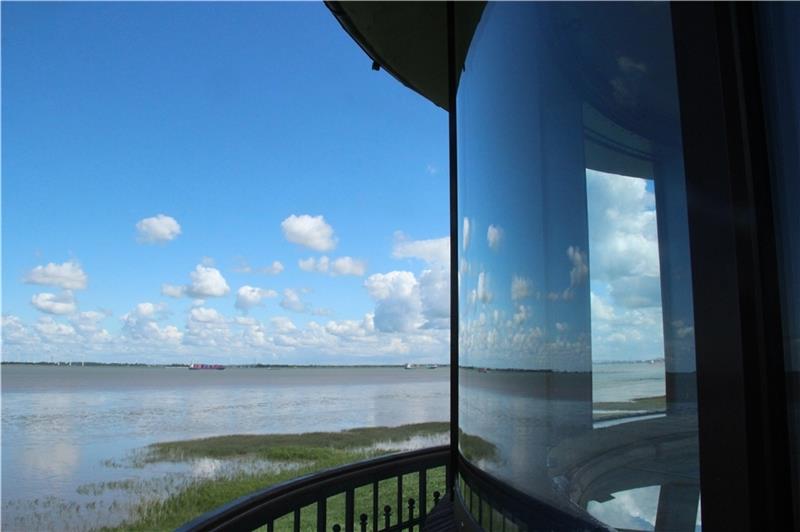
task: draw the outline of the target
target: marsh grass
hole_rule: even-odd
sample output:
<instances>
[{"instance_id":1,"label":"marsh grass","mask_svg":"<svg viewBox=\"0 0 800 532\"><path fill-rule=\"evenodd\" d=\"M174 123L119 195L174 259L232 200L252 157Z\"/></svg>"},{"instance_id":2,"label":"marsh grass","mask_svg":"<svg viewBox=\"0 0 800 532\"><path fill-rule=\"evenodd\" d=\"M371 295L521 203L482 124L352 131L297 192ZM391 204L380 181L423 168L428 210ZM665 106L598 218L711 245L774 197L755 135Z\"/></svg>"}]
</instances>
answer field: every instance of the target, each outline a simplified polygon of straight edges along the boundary
<instances>
[{"instance_id":1,"label":"marsh grass","mask_svg":"<svg viewBox=\"0 0 800 532\"><path fill-rule=\"evenodd\" d=\"M621 411L625 412L632 411L664 411L666 408L666 401L665 396L654 396L638 398L629 401L607 402L597 402L593 403L593 410L616 411Z\"/></svg>"},{"instance_id":2,"label":"marsh grass","mask_svg":"<svg viewBox=\"0 0 800 532\"><path fill-rule=\"evenodd\" d=\"M225 476L210 478L193 478L186 482L176 484L166 497L142 497L133 507L132 518L117 526L101 528L110 531L170 530L206 512L254 491L304 475L386 454L386 449L373 449L376 443L396 442L399 448L412 437L445 435L449 429L449 423L422 423L397 427L378 427L354 429L340 432L272 435L237 435L153 444L137 454L136 460L140 466L160 462L189 462L210 458L220 460L263 460L296 464L296 468L283 470L237 469ZM388 505L392 507L391 522L397 523L397 479L391 479L379 482L379 524L384 525L383 506ZM420 512L418 477L416 473L403 476L403 517L408 517L408 498L416 499L415 516ZM370 516L368 529L372 530L372 483L357 489L355 493L355 510L356 520L362 512ZM445 492L445 468L440 467L428 473L426 508L432 508L434 491ZM336 523L343 524L345 502L343 494L327 499L328 530ZM301 510L301 531L316 531L316 503ZM488 457L494 454L494 446L472 435L475 456ZM275 531L292 531L293 515L289 514L275 522ZM126 489L123 481L116 486ZM99 490L103 487L86 487Z\"/></svg>"}]
</instances>

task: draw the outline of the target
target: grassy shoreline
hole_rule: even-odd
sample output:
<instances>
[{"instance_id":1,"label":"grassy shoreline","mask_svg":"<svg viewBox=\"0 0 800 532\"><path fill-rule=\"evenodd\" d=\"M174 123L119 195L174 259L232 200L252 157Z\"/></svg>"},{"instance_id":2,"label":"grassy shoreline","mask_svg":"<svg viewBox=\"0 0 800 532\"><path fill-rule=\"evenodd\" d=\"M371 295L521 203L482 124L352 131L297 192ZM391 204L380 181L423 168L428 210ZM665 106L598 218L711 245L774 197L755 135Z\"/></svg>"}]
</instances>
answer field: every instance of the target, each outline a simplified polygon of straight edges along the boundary
<instances>
[{"instance_id":1,"label":"grassy shoreline","mask_svg":"<svg viewBox=\"0 0 800 532\"><path fill-rule=\"evenodd\" d=\"M234 435L200 439L157 443L144 448L133 460L140 466L161 462L191 462L202 459L267 461L296 464L294 468L275 471L251 471L241 470L221 478L195 479L181 486L164 498L152 500L143 500L135 505L132 513L135 517L116 526L101 529L111 531L156 530L170 530L208 511L242 496L277 483L323 470L389 453L394 445L398 448L413 438L435 437L449 433L449 423L423 423L394 427L376 427L355 429L338 432L320 432L299 434ZM356 514L372 512L372 486L356 489ZM341 523L344 515L344 498L337 496L328 500L328 515L330 526L337 522ZM444 491L445 480L443 467L428 474L428 505L432 504L432 494L434 490ZM380 484L380 505L396 505L396 481L390 480ZM314 530L316 526L316 510L314 504L301 511L301 530ZM413 497L418 500L417 475L404 475L404 500ZM290 517L275 523L275 531L292 530ZM482 452L493 453L493 445L481 441L478 447Z\"/></svg>"}]
</instances>

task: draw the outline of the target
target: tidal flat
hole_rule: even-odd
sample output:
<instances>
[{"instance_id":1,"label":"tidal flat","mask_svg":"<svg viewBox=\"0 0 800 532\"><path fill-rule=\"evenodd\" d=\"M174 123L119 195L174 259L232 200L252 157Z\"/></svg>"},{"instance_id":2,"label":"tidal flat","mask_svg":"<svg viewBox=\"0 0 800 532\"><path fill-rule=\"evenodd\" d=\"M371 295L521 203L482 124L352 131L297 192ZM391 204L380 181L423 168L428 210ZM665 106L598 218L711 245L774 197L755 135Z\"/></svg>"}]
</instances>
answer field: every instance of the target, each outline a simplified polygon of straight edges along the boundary
<instances>
[{"instance_id":1,"label":"tidal flat","mask_svg":"<svg viewBox=\"0 0 800 532\"><path fill-rule=\"evenodd\" d=\"M134 531L170 530L208 511L239 497L280 482L334 467L406 449L410 442L427 446L445 444L449 441L449 422L430 422L391 427L371 427L332 432L318 432L299 434L245 434L155 443L136 450L124 459L122 466L144 470L158 464L183 464L194 468L193 473L173 472L156 477L145 475L117 480L87 483L78 487L77 492L95 499L83 504L51 497L27 502L28 508L15 508L19 517L8 524L10 530L79 530ZM432 506L432 492L445 490L444 468L438 468L428 474L428 506ZM327 513L331 524L344 522L344 497L338 496L329 499ZM397 504L396 481L388 480L379 485L380 506ZM368 512L372 506L372 486L356 489L356 513ZM312 505L301 511L301 530L314 530L316 526L316 507ZM405 477L404 499L419 497L416 473ZM275 531L292 530L292 515L275 522ZM206 475L197 475L198 468L206 468Z\"/></svg>"}]
</instances>

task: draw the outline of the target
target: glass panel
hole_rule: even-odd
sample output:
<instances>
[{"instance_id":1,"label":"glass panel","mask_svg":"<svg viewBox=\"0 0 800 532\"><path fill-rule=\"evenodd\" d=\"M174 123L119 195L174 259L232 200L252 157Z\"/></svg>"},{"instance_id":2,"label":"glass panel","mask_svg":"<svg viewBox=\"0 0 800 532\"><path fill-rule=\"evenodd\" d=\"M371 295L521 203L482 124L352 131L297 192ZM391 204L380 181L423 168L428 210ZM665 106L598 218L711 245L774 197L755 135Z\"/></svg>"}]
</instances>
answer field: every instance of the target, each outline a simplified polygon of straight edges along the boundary
<instances>
[{"instance_id":1,"label":"glass panel","mask_svg":"<svg viewBox=\"0 0 800 532\"><path fill-rule=\"evenodd\" d=\"M460 367L460 451L469 461L501 481L572 514L612 525L645 529L694 530L699 527L699 485L692 302L685 189L669 6L664 4L509 4L488 4L472 40L458 92ZM615 420L595 421L599 402L623 411L625 424ZM625 363L596 365L602 360Z\"/></svg>"},{"instance_id":2,"label":"glass panel","mask_svg":"<svg viewBox=\"0 0 800 532\"><path fill-rule=\"evenodd\" d=\"M797 30L800 25L800 5L791 3L771 3L759 5L764 84L773 177L772 181L780 274L779 280L781 288L785 361L788 389L793 478L795 483L794 494L800 493L800 218L797 214L797 200L800 196L800 65L800 35ZM800 501L795 494L795 513L800 521Z\"/></svg>"}]
</instances>

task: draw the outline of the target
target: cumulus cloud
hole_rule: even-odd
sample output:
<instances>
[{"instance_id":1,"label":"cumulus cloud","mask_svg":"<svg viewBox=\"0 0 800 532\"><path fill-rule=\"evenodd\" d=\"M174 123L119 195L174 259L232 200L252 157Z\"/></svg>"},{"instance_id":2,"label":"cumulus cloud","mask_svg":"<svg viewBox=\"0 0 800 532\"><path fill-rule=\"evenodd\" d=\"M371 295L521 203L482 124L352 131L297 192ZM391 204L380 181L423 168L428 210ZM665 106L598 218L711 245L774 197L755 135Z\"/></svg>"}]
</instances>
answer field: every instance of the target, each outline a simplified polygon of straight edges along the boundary
<instances>
[{"instance_id":1,"label":"cumulus cloud","mask_svg":"<svg viewBox=\"0 0 800 532\"><path fill-rule=\"evenodd\" d=\"M283 264L280 261L274 260L271 265L259 269L259 272L269 275L276 275L282 272L284 268Z\"/></svg>"},{"instance_id":2,"label":"cumulus cloud","mask_svg":"<svg viewBox=\"0 0 800 532\"><path fill-rule=\"evenodd\" d=\"M30 271L25 278L26 283L59 287L65 290L80 290L86 288L88 281L88 277L77 262L71 260L60 264L52 263L37 266Z\"/></svg>"},{"instance_id":3,"label":"cumulus cloud","mask_svg":"<svg viewBox=\"0 0 800 532\"><path fill-rule=\"evenodd\" d=\"M435 267L423 271L419 277L419 292L423 315L426 320L424 327L429 328L448 329L450 325L450 271L443 267Z\"/></svg>"},{"instance_id":4,"label":"cumulus cloud","mask_svg":"<svg viewBox=\"0 0 800 532\"><path fill-rule=\"evenodd\" d=\"M18 316L10 315L2 315L2 341L4 345L8 344L13 345L23 345L30 342L30 338L28 328Z\"/></svg>"},{"instance_id":5,"label":"cumulus cloud","mask_svg":"<svg viewBox=\"0 0 800 532\"><path fill-rule=\"evenodd\" d=\"M281 226L284 236L289 242L296 243L317 251L323 252L333 250L336 246L337 240L334 234L333 228L325 221L323 215L313 216L305 214L298 216L293 214L282 221Z\"/></svg>"},{"instance_id":6,"label":"cumulus cloud","mask_svg":"<svg viewBox=\"0 0 800 532\"><path fill-rule=\"evenodd\" d=\"M467 250L470 240L470 222L469 218L465 217L464 216L463 221L462 236L463 240L462 244L463 250Z\"/></svg>"},{"instance_id":7,"label":"cumulus cloud","mask_svg":"<svg viewBox=\"0 0 800 532\"><path fill-rule=\"evenodd\" d=\"M366 271L366 262L348 256L345 256L334 259L331 266L331 271L332 275L342 275L363 276Z\"/></svg>"},{"instance_id":8,"label":"cumulus cloud","mask_svg":"<svg viewBox=\"0 0 800 532\"><path fill-rule=\"evenodd\" d=\"M591 262L592 292L591 300L593 353L596 359L617 360L635 358L656 358L664 355L657 225L654 194L648 187L648 180L586 170Z\"/></svg>"},{"instance_id":9,"label":"cumulus cloud","mask_svg":"<svg viewBox=\"0 0 800 532\"><path fill-rule=\"evenodd\" d=\"M422 307L419 295L418 283L413 273L406 271L394 271L390 272L374 274L367 278L364 284L369 294L376 302L373 321L376 329L383 332L405 332L413 330L421 324L422 318Z\"/></svg>"},{"instance_id":10,"label":"cumulus cloud","mask_svg":"<svg viewBox=\"0 0 800 532\"><path fill-rule=\"evenodd\" d=\"M340 257L332 260L326 256L318 258L310 257L306 259L300 259L298 262L300 269L304 271L324 273L328 273L333 276L349 275L356 276L361 276L365 274L366 270L366 262L348 256Z\"/></svg>"},{"instance_id":11,"label":"cumulus cloud","mask_svg":"<svg viewBox=\"0 0 800 532\"><path fill-rule=\"evenodd\" d=\"M513 274L511 284L511 295L513 302L532 297L534 294L533 281L529 278Z\"/></svg>"},{"instance_id":12,"label":"cumulus cloud","mask_svg":"<svg viewBox=\"0 0 800 532\"><path fill-rule=\"evenodd\" d=\"M277 316L270 319L270 322L275 329L279 333L289 333L297 330L296 325L288 318L284 316Z\"/></svg>"},{"instance_id":13,"label":"cumulus cloud","mask_svg":"<svg viewBox=\"0 0 800 532\"><path fill-rule=\"evenodd\" d=\"M409 240L407 236L403 233L399 231L395 233L395 242L393 247L392 256L397 259L410 258L419 259L431 264L437 264L444 265L449 267L450 257L450 237L445 237L433 239L417 240Z\"/></svg>"},{"instance_id":14,"label":"cumulus cloud","mask_svg":"<svg viewBox=\"0 0 800 532\"><path fill-rule=\"evenodd\" d=\"M234 272L247 274L252 273L259 273L267 275L277 275L284 271L284 265L278 260L273 261L270 265L255 269L243 258L239 257L233 269Z\"/></svg>"},{"instance_id":15,"label":"cumulus cloud","mask_svg":"<svg viewBox=\"0 0 800 532\"><path fill-rule=\"evenodd\" d=\"M234 342L228 322L223 315L213 308L199 307L195 307L190 310L187 320L185 332L183 336L183 343L187 345L227 348Z\"/></svg>"},{"instance_id":16,"label":"cumulus cloud","mask_svg":"<svg viewBox=\"0 0 800 532\"><path fill-rule=\"evenodd\" d=\"M503 236L503 230L501 227L493 225L489 225L487 232L487 240L488 244L491 249L496 251L499 249Z\"/></svg>"},{"instance_id":17,"label":"cumulus cloud","mask_svg":"<svg viewBox=\"0 0 800 532\"><path fill-rule=\"evenodd\" d=\"M245 285L238 289L235 307L245 312L261 304L262 300L266 298L277 297L277 291Z\"/></svg>"},{"instance_id":18,"label":"cumulus cloud","mask_svg":"<svg viewBox=\"0 0 800 532\"><path fill-rule=\"evenodd\" d=\"M230 289L226 281L218 269L211 267L201 265L197 265L194 271L190 273L191 284L189 286L187 292L193 297L221 297L228 294Z\"/></svg>"},{"instance_id":19,"label":"cumulus cloud","mask_svg":"<svg viewBox=\"0 0 800 532\"><path fill-rule=\"evenodd\" d=\"M490 303L493 299L493 294L489 286L489 275L484 271L478 273L477 287L473 291L472 300L484 303Z\"/></svg>"},{"instance_id":20,"label":"cumulus cloud","mask_svg":"<svg viewBox=\"0 0 800 532\"><path fill-rule=\"evenodd\" d=\"M173 345L181 343L184 334L173 325L160 326L158 322L165 318L167 305L144 302L136 305L133 310L121 316L123 338L131 341L142 342L153 345L169 344Z\"/></svg>"},{"instance_id":21,"label":"cumulus cloud","mask_svg":"<svg viewBox=\"0 0 800 532\"><path fill-rule=\"evenodd\" d=\"M51 339L58 338L62 340L66 337L71 337L75 336L75 329L70 325L55 321L52 317L41 317L37 322L34 328L41 335L47 339Z\"/></svg>"},{"instance_id":22,"label":"cumulus cloud","mask_svg":"<svg viewBox=\"0 0 800 532\"><path fill-rule=\"evenodd\" d=\"M323 256L318 259L313 257L305 259L299 259L298 264L299 268L304 271L325 273L328 272L330 265L330 260L327 256Z\"/></svg>"},{"instance_id":23,"label":"cumulus cloud","mask_svg":"<svg viewBox=\"0 0 800 532\"><path fill-rule=\"evenodd\" d=\"M181 228L179 224L173 217L162 214L156 216L145 218L136 223L137 237L137 241L141 243L163 243L176 239L181 233Z\"/></svg>"},{"instance_id":24,"label":"cumulus cloud","mask_svg":"<svg viewBox=\"0 0 800 532\"><path fill-rule=\"evenodd\" d=\"M175 285L164 283L166 284L162 284L161 290L161 294L165 296L176 298L180 298L186 296L186 286Z\"/></svg>"},{"instance_id":25,"label":"cumulus cloud","mask_svg":"<svg viewBox=\"0 0 800 532\"><path fill-rule=\"evenodd\" d=\"M608 281L624 276L659 275L658 241L654 194L647 190L647 180L587 170L587 189L591 250L592 279Z\"/></svg>"},{"instance_id":26,"label":"cumulus cloud","mask_svg":"<svg viewBox=\"0 0 800 532\"><path fill-rule=\"evenodd\" d=\"M304 312L307 310L307 306L301 299L297 291L293 289L288 288L283 291L283 298L280 303L280 306L288 310L295 312Z\"/></svg>"},{"instance_id":27,"label":"cumulus cloud","mask_svg":"<svg viewBox=\"0 0 800 532\"><path fill-rule=\"evenodd\" d=\"M77 307L72 291L66 290L60 294L44 293L34 294L31 299L31 303L36 309L49 314L64 315L76 313Z\"/></svg>"},{"instance_id":28,"label":"cumulus cloud","mask_svg":"<svg viewBox=\"0 0 800 532\"><path fill-rule=\"evenodd\" d=\"M226 295L230 292L230 288L219 270L208 265L198 264L195 268L189 275L191 283L187 285L162 284L161 290L161 294L170 297L178 298L187 296L198 299L209 297L221 297Z\"/></svg>"}]
</instances>

